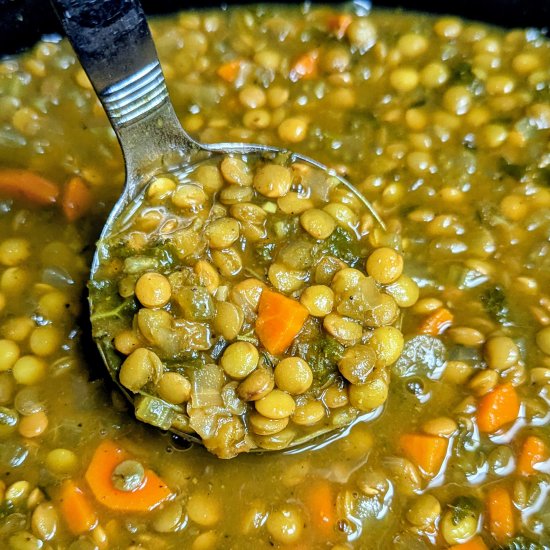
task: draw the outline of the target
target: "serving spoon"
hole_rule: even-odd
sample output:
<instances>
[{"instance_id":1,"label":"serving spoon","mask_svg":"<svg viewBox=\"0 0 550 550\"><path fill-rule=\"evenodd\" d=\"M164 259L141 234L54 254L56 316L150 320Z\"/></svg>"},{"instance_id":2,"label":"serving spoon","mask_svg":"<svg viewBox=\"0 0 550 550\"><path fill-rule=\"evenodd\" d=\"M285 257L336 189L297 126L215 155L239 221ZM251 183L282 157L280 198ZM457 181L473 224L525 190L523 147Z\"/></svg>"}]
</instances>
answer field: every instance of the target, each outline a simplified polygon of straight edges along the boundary
<instances>
[{"instance_id":1,"label":"serving spoon","mask_svg":"<svg viewBox=\"0 0 550 550\"><path fill-rule=\"evenodd\" d=\"M260 144L238 143L205 144L194 139L182 128L169 98L165 81L142 7L137 0L50 0L83 68L87 74L104 108L122 149L126 172L125 185L102 230L99 243L107 241L121 215L135 204L137 208L143 190L157 174L182 174L189 166L215 155L286 155L291 162L300 161L325 172L354 194L383 229L384 223L374 208L345 178L313 159L285 149ZM129 400L133 402L132 395L119 384L113 364L115 351L104 339L94 338L111 376ZM101 243L96 250L91 269L92 280L101 263ZM177 430L170 430L189 440L201 443L200 438ZM92 313L96 305L91 295L90 306ZM338 436L331 428L330 441ZM347 429L339 429L339 433L344 436Z\"/></svg>"}]
</instances>

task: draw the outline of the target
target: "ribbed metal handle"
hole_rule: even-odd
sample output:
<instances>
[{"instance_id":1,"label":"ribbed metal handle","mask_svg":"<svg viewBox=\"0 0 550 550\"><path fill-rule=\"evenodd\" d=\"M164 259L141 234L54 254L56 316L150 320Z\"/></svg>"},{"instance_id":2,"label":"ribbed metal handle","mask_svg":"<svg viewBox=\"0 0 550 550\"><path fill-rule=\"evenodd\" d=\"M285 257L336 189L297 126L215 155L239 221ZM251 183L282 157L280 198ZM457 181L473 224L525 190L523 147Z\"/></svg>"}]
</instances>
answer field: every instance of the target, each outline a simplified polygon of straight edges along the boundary
<instances>
[{"instance_id":1,"label":"ribbed metal handle","mask_svg":"<svg viewBox=\"0 0 550 550\"><path fill-rule=\"evenodd\" d=\"M71 43L98 96L104 107L121 145L125 159L127 172L127 194L132 197L137 191L137 182L153 171L152 164L168 165L173 163L173 159L185 158L197 145L182 129L170 102L166 85L142 7L137 0L50 0Z\"/></svg>"},{"instance_id":2,"label":"ribbed metal handle","mask_svg":"<svg viewBox=\"0 0 550 550\"><path fill-rule=\"evenodd\" d=\"M153 62L121 81L108 87L100 94L101 100L112 121L116 121L117 125L126 125L144 116L150 111L155 109L168 100L168 93L160 66L158 62Z\"/></svg>"}]
</instances>

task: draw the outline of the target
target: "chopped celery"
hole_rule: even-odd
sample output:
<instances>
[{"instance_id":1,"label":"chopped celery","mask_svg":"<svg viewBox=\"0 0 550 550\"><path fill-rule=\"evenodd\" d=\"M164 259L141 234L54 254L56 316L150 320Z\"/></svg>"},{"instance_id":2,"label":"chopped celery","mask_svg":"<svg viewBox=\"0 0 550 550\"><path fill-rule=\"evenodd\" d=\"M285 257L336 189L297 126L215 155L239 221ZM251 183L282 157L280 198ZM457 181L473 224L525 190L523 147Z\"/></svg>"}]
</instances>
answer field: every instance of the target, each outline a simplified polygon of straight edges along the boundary
<instances>
[{"instance_id":1,"label":"chopped celery","mask_svg":"<svg viewBox=\"0 0 550 550\"><path fill-rule=\"evenodd\" d=\"M164 430L168 430L171 426L175 415L175 410L162 400L148 395L142 395L135 399L135 415L137 419L144 422Z\"/></svg>"},{"instance_id":2,"label":"chopped celery","mask_svg":"<svg viewBox=\"0 0 550 550\"><path fill-rule=\"evenodd\" d=\"M262 205L262 209L267 212L273 214L277 212L277 204L273 202L266 202Z\"/></svg>"},{"instance_id":3,"label":"chopped celery","mask_svg":"<svg viewBox=\"0 0 550 550\"><path fill-rule=\"evenodd\" d=\"M222 406L221 390L225 380L223 370L218 365L212 364L207 364L201 368L193 371L192 376L192 394L191 399L193 408L198 408Z\"/></svg>"},{"instance_id":4,"label":"chopped celery","mask_svg":"<svg viewBox=\"0 0 550 550\"><path fill-rule=\"evenodd\" d=\"M153 257L143 256L132 256L124 259L124 272L128 274L136 274L141 273L146 271L155 270L159 267L159 260Z\"/></svg>"},{"instance_id":5,"label":"chopped celery","mask_svg":"<svg viewBox=\"0 0 550 550\"><path fill-rule=\"evenodd\" d=\"M475 348L470 347L457 344L450 348L448 356L448 360L459 361L463 361L477 363L481 362L481 355L479 350Z\"/></svg>"},{"instance_id":6,"label":"chopped celery","mask_svg":"<svg viewBox=\"0 0 550 550\"><path fill-rule=\"evenodd\" d=\"M215 313L214 303L209 293L205 287L199 286L183 286L173 293L173 297L181 310L185 318L190 321L206 321L214 317Z\"/></svg>"},{"instance_id":7,"label":"chopped celery","mask_svg":"<svg viewBox=\"0 0 550 550\"><path fill-rule=\"evenodd\" d=\"M276 237L280 239L285 237L288 235L289 231L289 227L287 223L281 220L280 220L276 222L275 222L273 226L274 234L275 232Z\"/></svg>"}]
</instances>

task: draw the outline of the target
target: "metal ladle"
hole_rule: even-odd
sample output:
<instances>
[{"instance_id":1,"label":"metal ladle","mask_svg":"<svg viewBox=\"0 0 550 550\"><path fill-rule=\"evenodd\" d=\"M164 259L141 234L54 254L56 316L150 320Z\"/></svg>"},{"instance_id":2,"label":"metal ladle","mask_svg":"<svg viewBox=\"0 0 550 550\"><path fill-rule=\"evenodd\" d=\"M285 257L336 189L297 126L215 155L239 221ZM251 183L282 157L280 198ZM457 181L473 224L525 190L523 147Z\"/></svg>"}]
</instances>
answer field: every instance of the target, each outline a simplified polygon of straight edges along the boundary
<instances>
[{"instance_id":1,"label":"metal ladle","mask_svg":"<svg viewBox=\"0 0 550 550\"><path fill-rule=\"evenodd\" d=\"M132 202L140 197L141 192L156 174L176 173L206 157L218 154L246 155L251 154L268 155L285 154L293 161L303 162L323 171L335 178L358 198L383 229L384 223L371 205L347 180L314 159L280 148L258 144L238 143L203 144L197 141L187 134L180 124L169 98L165 81L142 7L137 0L50 0L84 70L87 74L105 110L121 146L125 164L126 178L123 191L113 208L101 233L100 242L108 239L118 218ZM102 341L95 339L111 376L119 386L114 369L109 367L114 351ZM97 248L92 265L92 280L101 260ZM176 432L195 442L201 442L198 437ZM121 388L131 401L133 396ZM89 304L93 312L94 304L92 298Z\"/></svg>"}]
</instances>

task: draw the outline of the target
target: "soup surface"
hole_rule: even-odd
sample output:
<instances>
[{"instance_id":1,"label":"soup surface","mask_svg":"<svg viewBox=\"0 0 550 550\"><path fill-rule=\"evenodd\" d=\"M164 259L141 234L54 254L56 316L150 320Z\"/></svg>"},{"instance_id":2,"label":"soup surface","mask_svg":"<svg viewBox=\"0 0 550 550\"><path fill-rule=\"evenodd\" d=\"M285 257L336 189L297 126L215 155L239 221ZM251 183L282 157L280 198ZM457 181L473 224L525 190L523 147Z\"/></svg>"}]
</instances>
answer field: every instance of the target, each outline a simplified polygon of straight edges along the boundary
<instances>
[{"instance_id":1,"label":"soup surface","mask_svg":"<svg viewBox=\"0 0 550 550\"><path fill-rule=\"evenodd\" d=\"M204 142L246 141L280 145L314 157L347 177L375 206L387 225L386 233L358 209L346 192L331 196L327 220L341 229L343 211L366 249L358 252L353 240L342 243L339 270L360 266L363 278L372 275L364 261L375 249L403 255L405 284L390 296L403 309L397 322L380 324L404 336L400 358L387 356L384 404L376 417L357 423L339 440L294 452L244 454L227 461L137 421L128 403L108 378L92 342L85 295L95 239L123 184L124 172L116 139L86 77L66 41L45 40L25 54L0 61L0 547L12 549L238 549L242 548L337 549L503 548L520 550L550 547L550 43L536 30L509 32L457 19L384 12L364 14L321 8L252 8L175 15L151 24L172 99L184 127ZM200 321L215 306L243 324L231 298L207 288L213 277L227 278L235 229L259 237L231 210L248 201L268 213L274 206L241 199L223 206L235 221L207 235L216 251L201 268L212 276L182 287L204 287L202 309L182 291L177 311ZM301 297L311 283L337 293L335 275L327 268L318 282L313 271L336 254L333 247L304 268L293 265L303 254L252 257L253 249L241 248L243 267L265 269L272 289L312 312ZM351 388L365 388L366 380L349 381L340 365L338 371L350 384L337 383L316 394L311 413L297 411L310 394L297 392L284 419L292 429L308 431L304 419L358 407ZM131 278L116 285L118 295L155 312L154 296ZM152 384L157 396L178 401L188 387L176 375L164 385ZM235 384L248 375L246 360L223 369L235 380L231 403L238 407ZM293 365L280 380L284 395L296 390L301 366ZM322 362L340 363L326 346L306 363L314 373ZM385 339L371 341L377 325L364 327L361 344L381 352ZM228 342L243 342L221 320L216 329ZM130 357L135 342L128 338L114 347ZM336 339L341 354L358 343ZM352 309L339 312L341 322L354 322ZM144 273L171 277L151 265ZM126 388L133 391L141 378L132 376ZM155 227L153 215L140 228ZM291 278L294 271L307 271L307 276Z\"/></svg>"}]
</instances>

